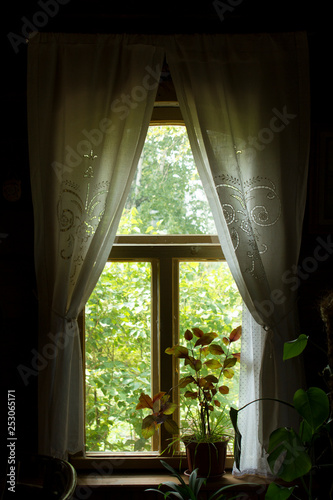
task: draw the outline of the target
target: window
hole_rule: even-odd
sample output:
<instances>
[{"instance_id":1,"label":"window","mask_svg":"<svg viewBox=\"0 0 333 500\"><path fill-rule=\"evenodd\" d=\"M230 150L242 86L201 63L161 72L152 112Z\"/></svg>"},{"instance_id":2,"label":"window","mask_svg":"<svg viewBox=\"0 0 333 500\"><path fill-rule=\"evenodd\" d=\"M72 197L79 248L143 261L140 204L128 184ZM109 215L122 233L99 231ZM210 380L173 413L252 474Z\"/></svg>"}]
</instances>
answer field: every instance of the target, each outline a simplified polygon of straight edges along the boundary
<instances>
[{"instance_id":1,"label":"window","mask_svg":"<svg viewBox=\"0 0 333 500\"><path fill-rule=\"evenodd\" d=\"M150 440L143 439L140 432L144 412L135 410L141 392L154 394L160 390L166 391L177 385L179 370L173 365L172 357L164 354L165 349L178 341L179 335L187 329L196 326L220 332L222 324L225 333L240 324L241 300L219 244L212 216L193 159L185 128L180 126L150 126L143 153L119 226L117 237L104 271L85 309L86 411L86 444L88 453L113 453L155 456L166 448L170 436L163 430ZM229 404L237 404L238 378L234 377ZM179 420L184 419L184 409L180 403ZM173 390L173 400L178 398L176 390Z\"/></svg>"}]
</instances>

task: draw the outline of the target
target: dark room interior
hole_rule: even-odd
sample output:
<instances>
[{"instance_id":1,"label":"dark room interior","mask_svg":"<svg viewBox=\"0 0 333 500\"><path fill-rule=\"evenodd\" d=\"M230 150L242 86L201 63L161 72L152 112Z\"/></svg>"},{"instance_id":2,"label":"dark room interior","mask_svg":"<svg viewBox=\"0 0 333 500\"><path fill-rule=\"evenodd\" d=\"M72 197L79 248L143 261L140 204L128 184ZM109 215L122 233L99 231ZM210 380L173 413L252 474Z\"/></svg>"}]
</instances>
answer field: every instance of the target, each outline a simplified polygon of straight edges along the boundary
<instances>
[{"instance_id":1,"label":"dark room interior","mask_svg":"<svg viewBox=\"0 0 333 500\"><path fill-rule=\"evenodd\" d=\"M325 134L329 137L331 149L333 138L333 73L331 69L333 38L329 2L316 3L293 0L289 2L246 0L220 2L204 1L135 2L131 0L120 2L100 0L68 0L57 4L59 9L36 27L38 32L71 33L131 33L140 34L253 33L306 32L309 50L311 109L311 138L307 197L299 262L298 308L301 332L309 337L319 348L311 348L303 352L307 387L316 386L328 390L321 372L329 361L325 355L328 351L327 332L320 313L320 300L332 290L333 264L333 250L332 239L333 217L332 201L333 197L332 157L325 162L321 156L320 141ZM32 358L37 351L38 337L38 301L34 262L34 223L30 183L27 129L27 44L25 40L32 30L36 12L40 10L40 2L30 0L3 4L3 105L3 154L0 172L2 186L0 196L0 255L1 383L1 480L5 473L8 460L7 410L8 391L14 390L16 399L16 453L38 453L37 376L31 376L25 385L17 366L30 366ZM113 488L105 486L75 498L154 498L144 493L142 484L137 490ZM326 258L316 262L313 258L319 243L326 249ZM321 213L322 199L326 200L326 213ZM324 165L330 169L323 183ZM245 498L263 498L260 494L250 494Z\"/></svg>"}]
</instances>

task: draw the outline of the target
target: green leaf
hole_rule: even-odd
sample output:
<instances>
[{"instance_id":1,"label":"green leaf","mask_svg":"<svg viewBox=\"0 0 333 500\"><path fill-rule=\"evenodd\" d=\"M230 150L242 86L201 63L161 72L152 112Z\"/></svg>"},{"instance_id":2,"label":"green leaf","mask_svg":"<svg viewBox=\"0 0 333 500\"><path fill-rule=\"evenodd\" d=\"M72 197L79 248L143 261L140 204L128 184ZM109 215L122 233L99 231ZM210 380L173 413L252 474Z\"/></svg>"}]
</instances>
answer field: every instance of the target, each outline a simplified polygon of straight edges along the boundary
<instances>
[{"instance_id":1,"label":"green leaf","mask_svg":"<svg viewBox=\"0 0 333 500\"><path fill-rule=\"evenodd\" d=\"M295 393L293 401L295 408L311 428L313 433L325 422L329 415L329 400L326 394L322 389L315 387L311 387L306 391L300 389Z\"/></svg>"},{"instance_id":2,"label":"green leaf","mask_svg":"<svg viewBox=\"0 0 333 500\"><path fill-rule=\"evenodd\" d=\"M156 428L157 430L157 425L155 419L152 415L149 415L143 419L142 424L142 436L146 439L150 438L155 432Z\"/></svg>"},{"instance_id":3,"label":"green leaf","mask_svg":"<svg viewBox=\"0 0 333 500\"><path fill-rule=\"evenodd\" d=\"M163 406L163 410L162 410L165 415L170 415L176 410L178 405L175 403L168 403L165 405L165 409Z\"/></svg>"},{"instance_id":4,"label":"green leaf","mask_svg":"<svg viewBox=\"0 0 333 500\"><path fill-rule=\"evenodd\" d=\"M230 368L234 366L236 364L237 360L235 357L233 357L225 359L223 366L225 368Z\"/></svg>"},{"instance_id":5,"label":"green leaf","mask_svg":"<svg viewBox=\"0 0 333 500\"><path fill-rule=\"evenodd\" d=\"M224 351L220 345L216 344L210 344L209 347L209 352L214 355L221 355L225 354Z\"/></svg>"},{"instance_id":6,"label":"green leaf","mask_svg":"<svg viewBox=\"0 0 333 500\"><path fill-rule=\"evenodd\" d=\"M271 483L268 488L265 495L265 500L286 500L291 496L293 492L295 487L287 487L278 485L274 483Z\"/></svg>"},{"instance_id":7,"label":"green leaf","mask_svg":"<svg viewBox=\"0 0 333 500\"><path fill-rule=\"evenodd\" d=\"M301 354L307 345L308 340L308 336L301 334L298 338L292 341L286 342L284 344L283 356L283 360L286 360L297 356Z\"/></svg>"},{"instance_id":8,"label":"green leaf","mask_svg":"<svg viewBox=\"0 0 333 500\"><path fill-rule=\"evenodd\" d=\"M231 422L233 426L235 432L234 445L234 456L235 462L237 469L240 469L241 447L242 436L239 430L238 425L238 410L232 407L231 406L229 413Z\"/></svg>"},{"instance_id":9,"label":"green leaf","mask_svg":"<svg viewBox=\"0 0 333 500\"><path fill-rule=\"evenodd\" d=\"M164 423L164 426L167 432L171 434L179 434L179 428L176 422L170 418L167 418Z\"/></svg>"},{"instance_id":10,"label":"green leaf","mask_svg":"<svg viewBox=\"0 0 333 500\"><path fill-rule=\"evenodd\" d=\"M268 451L269 455L267 459L272 472L285 481L290 482L308 473L311 469L312 465L311 460L300 438L293 429L285 428L281 428L274 430L270 437ZM278 470L274 470L278 467Z\"/></svg>"},{"instance_id":11,"label":"green leaf","mask_svg":"<svg viewBox=\"0 0 333 500\"><path fill-rule=\"evenodd\" d=\"M174 346L166 349L165 352L167 354L171 354L175 356L177 358L187 358L188 356L188 350L186 347L178 345L176 345Z\"/></svg>"},{"instance_id":12,"label":"green leaf","mask_svg":"<svg viewBox=\"0 0 333 500\"><path fill-rule=\"evenodd\" d=\"M209 368L213 369L217 369L222 367L221 363L218 360L212 359L204 362L205 365Z\"/></svg>"}]
</instances>

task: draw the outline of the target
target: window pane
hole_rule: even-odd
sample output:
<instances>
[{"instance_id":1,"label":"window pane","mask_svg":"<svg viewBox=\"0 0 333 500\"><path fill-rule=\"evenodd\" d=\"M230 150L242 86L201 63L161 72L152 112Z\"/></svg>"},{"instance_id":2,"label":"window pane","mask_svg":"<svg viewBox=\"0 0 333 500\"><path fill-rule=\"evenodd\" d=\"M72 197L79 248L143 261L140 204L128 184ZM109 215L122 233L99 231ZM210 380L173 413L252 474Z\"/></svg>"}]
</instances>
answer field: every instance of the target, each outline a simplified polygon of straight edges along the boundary
<instances>
[{"instance_id":1,"label":"window pane","mask_svg":"<svg viewBox=\"0 0 333 500\"><path fill-rule=\"evenodd\" d=\"M108 262L86 306L85 313L86 349L86 442L88 451L135 451L151 449L151 442L142 439L141 434L142 413L134 410L141 392L151 393L151 264L147 262Z\"/></svg>"},{"instance_id":2,"label":"window pane","mask_svg":"<svg viewBox=\"0 0 333 500\"><path fill-rule=\"evenodd\" d=\"M148 132L142 156L137 169L118 229L118 234L216 234L215 226L205 193L195 165L185 126L150 126Z\"/></svg>"},{"instance_id":3,"label":"window pane","mask_svg":"<svg viewBox=\"0 0 333 500\"><path fill-rule=\"evenodd\" d=\"M213 331L218 334L221 341L224 336L228 336L232 329L241 324L242 301L226 261L216 262L206 262L180 262L179 267L179 310L180 342L189 347L184 338L184 332L194 327L200 328L205 332ZM238 402L239 372L239 362L233 368L235 374L232 379L221 380L222 385L227 385L231 391L225 396L228 410L230 405L237 406ZM181 426L185 427L189 420L187 411L190 400L180 397L181 409L180 415ZM180 376L189 375L189 370L180 362ZM229 411L226 411L226 419L227 429L232 435L232 427L229 420ZM221 412L217 409L211 413L212 418L217 417ZM240 341L236 348L240 353ZM196 406L196 399L192 403Z\"/></svg>"}]
</instances>

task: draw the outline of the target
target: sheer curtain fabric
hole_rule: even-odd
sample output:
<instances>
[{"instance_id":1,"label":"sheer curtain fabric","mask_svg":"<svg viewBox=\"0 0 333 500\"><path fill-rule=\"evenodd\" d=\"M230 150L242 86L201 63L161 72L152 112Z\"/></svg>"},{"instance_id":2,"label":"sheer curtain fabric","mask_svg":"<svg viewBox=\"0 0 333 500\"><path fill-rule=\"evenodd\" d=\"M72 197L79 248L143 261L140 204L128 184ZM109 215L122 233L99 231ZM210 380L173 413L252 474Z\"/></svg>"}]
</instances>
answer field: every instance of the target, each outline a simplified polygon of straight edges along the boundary
<instances>
[{"instance_id":1,"label":"sheer curtain fabric","mask_svg":"<svg viewBox=\"0 0 333 500\"><path fill-rule=\"evenodd\" d=\"M102 271L112 246L120 217L137 163L140 157L151 115L163 59L163 50L152 45L133 43L124 35L101 36L97 35L37 34L29 41L28 64L28 106L31 179L35 226L35 261L39 302L39 354L46 360L39 372L39 453L63 458L78 452L84 453L84 414L82 354L77 321L77 317L91 293Z\"/></svg>"},{"instance_id":2,"label":"sheer curtain fabric","mask_svg":"<svg viewBox=\"0 0 333 500\"><path fill-rule=\"evenodd\" d=\"M290 401L294 392L302 383L302 371L298 361L282 364L282 349L284 341L294 338L298 334L296 299L297 291L289 282L298 260L306 195L309 137L309 102L307 46L306 34L301 33L281 34L178 36L168 40L168 61L196 163L214 215L222 249L246 306L244 314L240 407L254 396L273 397ZM244 447L240 474L252 471L268 474L265 456L269 434L276 426L292 424L293 416L284 406L262 403L259 411L256 403L245 410L241 428L242 435L257 436L255 448Z\"/></svg>"}]
</instances>

